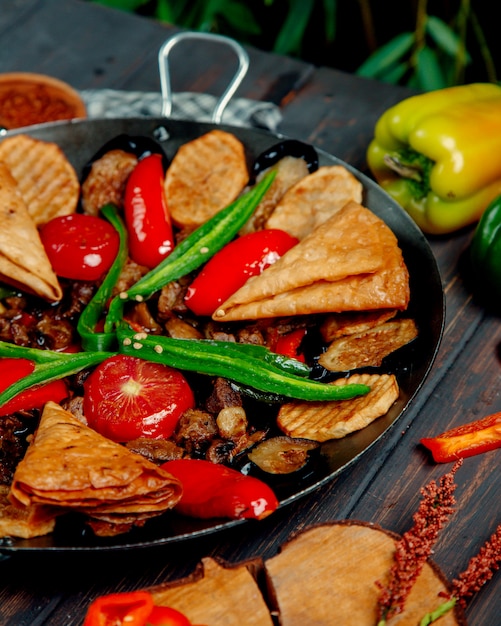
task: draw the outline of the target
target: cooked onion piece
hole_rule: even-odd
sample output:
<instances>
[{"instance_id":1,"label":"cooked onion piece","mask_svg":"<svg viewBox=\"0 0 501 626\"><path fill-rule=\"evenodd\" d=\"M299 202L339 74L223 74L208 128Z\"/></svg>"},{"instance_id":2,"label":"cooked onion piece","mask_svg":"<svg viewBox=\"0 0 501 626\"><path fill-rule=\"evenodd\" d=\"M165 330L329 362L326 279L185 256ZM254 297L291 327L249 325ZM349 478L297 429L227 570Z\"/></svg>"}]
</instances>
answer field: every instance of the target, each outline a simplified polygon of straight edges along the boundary
<instances>
[{"instance_id":1,"label":"cooked onion piece","mask_svg":"<svg viewBox=\"0 0 501 626\"><path fill-rule=\"evenodd\" d=\"M302 469L308 461L310 452L318 447L318 443L310 440L298 438L292 438L285 436L278 436L264 441L260 443L251 450L248 455L249 459L262 470L268 473L277 474L288 474Z\"/></svg>"}]
</instances>

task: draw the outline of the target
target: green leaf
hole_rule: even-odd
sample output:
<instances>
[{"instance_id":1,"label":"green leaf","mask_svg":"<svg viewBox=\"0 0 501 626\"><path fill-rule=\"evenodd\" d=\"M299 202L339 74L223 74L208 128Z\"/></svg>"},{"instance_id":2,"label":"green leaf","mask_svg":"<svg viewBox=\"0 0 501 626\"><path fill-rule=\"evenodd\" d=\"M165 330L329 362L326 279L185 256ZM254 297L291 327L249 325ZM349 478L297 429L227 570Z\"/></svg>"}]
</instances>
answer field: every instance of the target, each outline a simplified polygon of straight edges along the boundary
<instances>
[{"instance_id":1,"label":"green leaf","mask_svg":"<svg viewBox=\"0 0 501 626\"><path fill-rule=\"evenodd\" d=\"M401 82L409 70L409 64L410 63L406 62L393 65L379 75L378 79L383 82L395 85L402 84Z\"/></svg>"},{"instance_id":2,"label":"green leaf","mask_svg":"<svg viewBox=\"0 0 501 626\"><path fill-rule=\"evenodd\" d=\"M323 0L323 4L325 17L325 33L327 42L332 42L335 40L337 25L336 12L337 14L337 0Z\"/></svg>"},{"instance_id":3,"label":"green leaf","mask_svg":"<svg viewBox=\"0 0 501 626\"><path fill-rule=\"evenodd\" d=\"M464 57L464 64L469 63L471 59L465 48L464 42L447 24L437 17L432 16L428 16L426 22L426 31L435 44L445 53L454 58L460 57Z\"/></svg>"},{"instance_id":4,"label":"green leaf","mask_svg":"<svg viewBox=\"0 0 501 626\"><path fill-rule=\"evenodd\" d=\"M175 14L172 10L169 0L157 0L157 4L155 10L155 17L160 21L168 23L176 23L177 16Z\"/></svg>"},{"instance_id":5,"label":"green leaf","mask_svg":"<svg viewBox=\"0 0 501 626\"><path fill-rule=\"evenodd\" d=\"M241 33L256 35L261 34L262 30L259 24L255 19L249 7L241 3L235 2L227 2L223 13L221 10L220 14L231 26Z\"/></svg>"},{"instance_id":6,"label":"green leaf","mask_svg":"<svg viewBox=\"0 0 501 626\"><path fill-rule=\"evenodd\" d=\"M380 74L387 70L389 67L398 62L411 51L414 43L414 35L410 32L405 32L395 37L389 42L381 47L375 52L357 69L355 73L360 76L372 78L378 78Z\"/></svg>"},{"instance_id":7,"label":"green leaf","mask_svg":"<svg viewBox=\"0 0 501 626\"><path fill-rule=\"evenodd\" d=\"M440 89L448 86L448 84L437 57L436 52L426 45L420 50L416 56L416 65L415 67L417 80L420 87L423 91L430 91Z\"/></svg>"},{"instance_id":8,"label":"green leaf","mask_svg":"<svg viewBox=\"0 0 501 626\"><path fill-rule=\"evenodd\" d=\"M290 54L299 52L306 28L310 20L310 17L314 6L315 0L290 0L290 6L284 23L281 28L277 37L273 48L274 52L281 54Z\"/></svg>"}]
</instances>

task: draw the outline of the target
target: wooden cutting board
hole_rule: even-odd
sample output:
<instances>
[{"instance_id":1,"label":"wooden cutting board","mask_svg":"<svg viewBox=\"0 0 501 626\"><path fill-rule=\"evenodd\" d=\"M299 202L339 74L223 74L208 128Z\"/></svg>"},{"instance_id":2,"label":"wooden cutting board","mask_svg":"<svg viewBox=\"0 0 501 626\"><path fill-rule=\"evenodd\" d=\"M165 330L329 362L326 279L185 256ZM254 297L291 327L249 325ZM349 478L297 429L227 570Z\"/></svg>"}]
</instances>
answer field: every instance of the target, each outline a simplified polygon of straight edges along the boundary
<instances>
[{"instance_id":1,"label":"wooden cutting board","mask_svg":"<svg viewBox=\"0 0 501 626\"><path fill-rule=\"evenodd\" d=\"M209 626L297 626L376 626L378 588L375 581L384 583L393 562L393 554L398 536L379 527L365 523L348 521L315 526L300 533L285 544L277 555L263 562L259 559L235 566L230 566L209 558L204 559L193 575L186 579L161 585L151 589L156 603L176 608L185 614L193 624ZM433 562L428 562L415 583L407 600L404 612L388 621L388 626L417 626L424 615L439 606L445 600L437 594L447 591L448 583L441 571ZM465 626L466 622L461 610L451 611L435 622L437 626Z\"/></svg>"}]
</instances>

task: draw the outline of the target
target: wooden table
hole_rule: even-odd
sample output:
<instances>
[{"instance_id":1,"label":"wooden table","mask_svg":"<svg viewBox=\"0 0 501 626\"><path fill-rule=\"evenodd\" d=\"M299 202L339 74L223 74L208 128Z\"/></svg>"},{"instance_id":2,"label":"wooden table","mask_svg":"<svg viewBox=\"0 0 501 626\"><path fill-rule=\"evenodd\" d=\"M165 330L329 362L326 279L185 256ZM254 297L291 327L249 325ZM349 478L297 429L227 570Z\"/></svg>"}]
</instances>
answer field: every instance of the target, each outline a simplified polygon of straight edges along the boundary
<instances>
[{"instance_id":1,"label":"wooden table","mask_svg":"<svg viewBox=\"0 0 501 626\"><path fill-rule=\"evenodd\" d=\"M81 624L90 600L103 593L137 589L188 574L202 556L217 556L233 563L258 555L266 558L274 554L291 533L320 522L348 518L374 522L400 534L409 528L419 500L419 489L433 478L438 479L450 466L435 465L417 444L419 438L501 410L499 347L501 342L501 323L475 305L458 269L473 232L469 231L429 240L441 273L447 306L445 331L437 359L420 393L396 426L366 452L358 462L324 486L258 524L177 546L119 553L54 555L16 554L0 563L0 624L7 626L46 624L66 626ZM25 71L43 72L67 81L79 89L102 88L160 91L156 54L173 29L145 19L77 0L5 0L0 11L0 72ZM384 109L408 95L407 90L357 78L345 73L250 49L250 70L236 95L280 104L283 117L279 132L312 143L366 172L365 150L372 136L375 121ZM468 459L458 474L458 509L453 522L442 533L433 558L451 580L459 573L501 520L501 495L499 476L499 452L495 451ZM212 69L201 76L196 72L205 55L203 50L184 60L183 68L174 68L172 79L175 90L217 92L224 77L216 57L212 58ZM473 598L466 613L471 626L495 626L501 623L501 578L499 574Z\"/></svg>"}]
</instances>

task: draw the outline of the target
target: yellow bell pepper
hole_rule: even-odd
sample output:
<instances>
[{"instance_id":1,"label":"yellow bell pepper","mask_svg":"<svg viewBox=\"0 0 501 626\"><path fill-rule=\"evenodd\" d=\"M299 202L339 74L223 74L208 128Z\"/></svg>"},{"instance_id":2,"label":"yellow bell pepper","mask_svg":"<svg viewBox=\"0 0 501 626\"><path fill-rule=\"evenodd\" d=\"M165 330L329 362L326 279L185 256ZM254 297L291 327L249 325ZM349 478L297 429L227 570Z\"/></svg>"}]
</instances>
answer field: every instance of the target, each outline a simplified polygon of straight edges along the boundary
<instances>
[{"instance_id":1,"label":"yellow bell pepper","mask_svg":"<svg viewBox=\"0 0 501 626\"><path fill-rule=\"evenodd\" d=\"M407 98L384 112L376 123L374 137L367 150L367 163L375 179L409 214L426 234L443 234L453 232L478 221L488 204L501 193L501 86L488 83L475 83L425 93Z\"/></svg>"}]
</instances>

